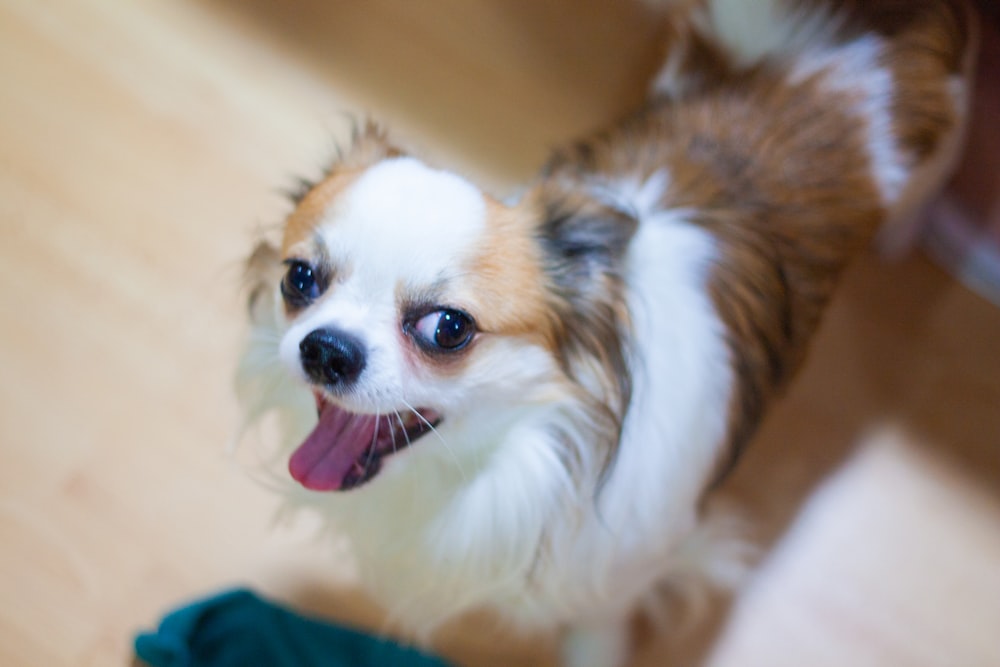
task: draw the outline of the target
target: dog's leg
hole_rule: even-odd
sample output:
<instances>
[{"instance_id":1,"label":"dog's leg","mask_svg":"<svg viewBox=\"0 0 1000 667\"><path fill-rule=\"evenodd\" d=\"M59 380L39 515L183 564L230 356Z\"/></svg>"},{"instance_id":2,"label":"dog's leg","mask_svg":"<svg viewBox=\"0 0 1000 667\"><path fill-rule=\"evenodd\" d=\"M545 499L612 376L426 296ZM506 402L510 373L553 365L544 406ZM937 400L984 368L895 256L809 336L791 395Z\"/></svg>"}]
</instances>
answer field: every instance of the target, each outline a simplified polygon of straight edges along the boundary
<instances>
[{"instance_id":1,"label":"dog's leg","mask_svg":"<svg viewBox=\"0 0 1000 667\"><path fill-rule=\"evenodd\" d=\"M604 619L577 624L568 629L563 639L562 650L562 666L567 667L620 667L626 663L630 650L630 636L628 624L625 619Z\"/></svg>"}]
</instances>

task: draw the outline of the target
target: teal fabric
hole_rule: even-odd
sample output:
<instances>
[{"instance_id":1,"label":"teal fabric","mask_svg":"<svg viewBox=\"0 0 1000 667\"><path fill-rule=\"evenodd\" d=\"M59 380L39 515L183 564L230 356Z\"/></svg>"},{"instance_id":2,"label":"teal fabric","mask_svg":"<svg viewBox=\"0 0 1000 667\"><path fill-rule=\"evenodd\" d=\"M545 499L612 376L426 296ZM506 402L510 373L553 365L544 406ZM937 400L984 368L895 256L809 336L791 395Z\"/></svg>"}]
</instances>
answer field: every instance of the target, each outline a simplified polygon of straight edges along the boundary
<instances>
[{"instance_id":1,"label":"teal fabric","mask_svg":"<svg viewBox=\"0 0 1000 667\"><path fill-rule=\"evenodd\" d=\"M260 598L248 590L233 590L180 608L165 617L156 631L139 634L135 640L135 656L152 667L424 667L448 667L447 663L409 648L350 629L307 618Z\"/></svg>"}]
</instances>

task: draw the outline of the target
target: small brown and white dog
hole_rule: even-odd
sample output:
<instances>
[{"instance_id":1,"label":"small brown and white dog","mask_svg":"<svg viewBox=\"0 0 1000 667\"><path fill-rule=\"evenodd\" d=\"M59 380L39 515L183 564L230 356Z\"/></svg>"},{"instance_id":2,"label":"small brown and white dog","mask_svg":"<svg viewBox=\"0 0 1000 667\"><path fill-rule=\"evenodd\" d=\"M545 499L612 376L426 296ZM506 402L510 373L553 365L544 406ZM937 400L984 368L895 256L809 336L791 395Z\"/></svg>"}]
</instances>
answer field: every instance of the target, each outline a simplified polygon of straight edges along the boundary
<instances>
[{"instance_id":1,"label":"small brown and white dog","mask_svg":"<svg viewBox=\"0 0 1000 667\"><path fill-rule=\"evenodd\" d=\"M420 634L467 610L484 607L527 629L565 629L567 665L620 665L627 657L625 618L659 581L719 566L711 552L691 559L700 531L699 500L746 446L769 403L797 370L842 270L881 226L889 235L941 184L956 156L962 132L973 25L969 10L958 0L707 0L671 4L663 14L665 63L643 108L605 131L556 154L535 182L514 202L498 200L460 176L429 166L392 145L376 127L367 125L321 180L303 189L286 223L280 250L262 245L252 258L254 334L240 373L249 413L284 409L296 445L287 468L316 506L351 540L369 590L405 626Z\"/></svg>"}]
</instances>

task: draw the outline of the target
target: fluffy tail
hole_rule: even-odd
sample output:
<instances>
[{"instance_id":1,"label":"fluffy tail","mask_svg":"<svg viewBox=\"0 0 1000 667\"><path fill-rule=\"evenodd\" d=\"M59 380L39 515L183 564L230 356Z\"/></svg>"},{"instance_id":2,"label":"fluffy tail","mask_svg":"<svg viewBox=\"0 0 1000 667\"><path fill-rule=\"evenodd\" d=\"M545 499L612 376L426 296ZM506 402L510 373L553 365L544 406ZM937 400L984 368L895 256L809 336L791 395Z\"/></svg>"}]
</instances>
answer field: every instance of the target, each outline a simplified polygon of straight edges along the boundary
<instances>
[{"instance_id":1,"label":"fluffy tail","mask_svg":"<svg viewBox=\"0 0 1000 667\"><path fill-rule=\"evenodd\" d=\"M929 200L937 194L956 165L963 145L978 36L976 14L966 0L881 0L865 4L830 0L646 0L663 14L662 66L651 87L651 97L677 101L722 82L730 84L744 72L761 65L777 67L789 82L822 74L829 89L855 95L859 113L869 122L868 143L873 155L872 170L882 192L886 218L878 242L885 254L897 255L911 246L920 230L918 223Z\"/></svg>"}]
</instances>

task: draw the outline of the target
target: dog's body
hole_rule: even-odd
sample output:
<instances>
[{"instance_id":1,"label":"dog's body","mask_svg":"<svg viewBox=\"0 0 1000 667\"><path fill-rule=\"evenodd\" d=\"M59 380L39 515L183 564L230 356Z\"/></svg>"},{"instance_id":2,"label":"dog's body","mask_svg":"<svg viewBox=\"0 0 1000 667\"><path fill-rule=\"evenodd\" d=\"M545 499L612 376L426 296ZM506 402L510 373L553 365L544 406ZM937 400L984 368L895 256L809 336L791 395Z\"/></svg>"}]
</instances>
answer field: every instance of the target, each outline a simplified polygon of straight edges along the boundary
<instances>
[{"instance_id":1,"label":"dog's body","mask_svg":"<svg viewBox=\"0 0 1000 667\"><path fill-rule=\"evenodd\" d=\"M944 178L957 150L964 112L969 16L959 1L706 0L666 14L665 63L647 107L595 138L560 152L518 202L504 205L466 181L401 154L375 128L366 127L322 181L305 189L287 223L279 258L262 249L252 263L257 338L243 367L244 388L254 414L279 401L269 373L297 376L298 405L314 402L322 417L291 429L300 435L314 428L291 458L291 473L354 546L367 585L401 623L421 633L471 608L488 608L526 628L570 628L567 662L608 666L623 661L625 618L657 582L718 566L711 554L696 553L699 500L749 440L767 404L797 368L843 267L881 225L909 216Z\"/></svg>"}]
</instances>

